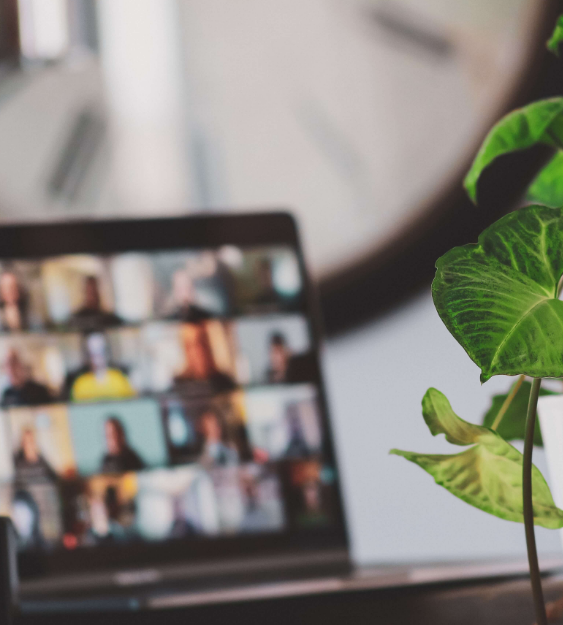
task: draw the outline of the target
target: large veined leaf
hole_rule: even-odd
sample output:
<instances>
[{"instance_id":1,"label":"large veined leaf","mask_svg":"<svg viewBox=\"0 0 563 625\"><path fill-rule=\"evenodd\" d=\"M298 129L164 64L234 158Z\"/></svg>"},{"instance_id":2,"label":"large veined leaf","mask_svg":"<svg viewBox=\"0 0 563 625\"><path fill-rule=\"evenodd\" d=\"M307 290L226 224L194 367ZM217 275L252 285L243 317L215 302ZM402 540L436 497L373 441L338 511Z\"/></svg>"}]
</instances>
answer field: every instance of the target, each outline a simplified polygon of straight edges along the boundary
<instances>
[{"instance_id":1,"label":"large veined leaf","mask_svg":"<svg viewBox=\"0 0 563 625\"><path fill-rule=\"evenodd\" d=\"M558 19L554 30L552 35L548 41L547 44L548 49L558 56L559 56L559 47L563 39L563 14Z\"/></svg>"},{"instance_id":2,"label":"large veined leaf","mask_svg":"<svg viewBox=\"0 0 563 625\"><path fill-rule=\"evenodd\" d=\"M542 206L531 206L510 213L485 230L479 237L478 243L454 248L437 260L437 271L432 286L433 299L438 313L449 330L480 369L482 382L497 374L511 375L524 374L531 377L563 377L563 302L558 299L558 284L563 272L563 209L554 209Z\"/></svg>"},{"instance_id":3,"label":"large veined leaf","mask_svg":"<svg viewBox=\"0 0 563 625\"><path fill-rule=\"evenodd\" d=\"M470 446L466 451L451 455L423 454L393 449L390 453L402 456L418 465L434 477L435 481L457 497L471 505L505 520L523 522L522 473L522 454L495 432L485 427L468 423L456 415L446 397L436 389L430 388L422 400L424 418L433 436L444 433L449 442L455 445ZM552 529L563 527L563 511L556 507L547 484L540 471L533 465L532 470L532 481L534 520L535 524Z\"/></svg>"},{"instance_id":4,"label":"large veined leaf","mask_svg":"<svg viewBox=\"0 0 563 625\"><path fill-rule=\"evenodd\" d=\"M531 382L524 381L515 395L495 431L506 441L515 440L524 440L525 428L529 398L531 387ZM485 415L483 422L483 426L490 428L494 423L499 412L508 396L508 394L496 395L492 398L492 405ZM543 446L543 442L539 422L537 419L534 436L534 445L539 446ZM542 396L556 394L546 389L540 388L539 394Z\"/></svg>"},{"instance_id":5,"label":"large veined leaf","mask_svg":"<svg viewBox=\"0 0 563 625\"><path fill-rule=\"evenodd\" d=\"M535 203L540 203L552 207L556 207L563 206L563 151L558 151L551 159L545 167L541 170L528 188L527 197L528 201Z\"/></svg>"},{"instance_id":6,"label":"large veined leaf","mask_svg":"<svg viewBox=\"0 0 563 625\"><path fill-rule=\"evenodd\" d=\"M510 113L498 122L489 133L478 153L464 181L465 188L473 201L477 202L477 185L483 170L499 157L508 153L529 148L536 144L544 144L557 149L563 149L563 98L557 97L533 103ZM543 198L537 200L543 202Z\"/></svg>"}]
</instances>

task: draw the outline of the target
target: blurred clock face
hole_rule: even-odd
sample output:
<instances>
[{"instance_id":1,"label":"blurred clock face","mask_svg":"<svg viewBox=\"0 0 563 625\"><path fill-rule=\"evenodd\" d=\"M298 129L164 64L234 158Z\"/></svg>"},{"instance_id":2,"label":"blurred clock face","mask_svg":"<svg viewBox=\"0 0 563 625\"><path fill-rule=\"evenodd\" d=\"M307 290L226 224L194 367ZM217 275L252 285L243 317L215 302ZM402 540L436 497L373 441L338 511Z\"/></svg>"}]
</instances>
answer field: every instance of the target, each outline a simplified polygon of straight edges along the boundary
<instances>
[{"instance_id":1,"label":"blurred clock face","mask_svg":"<svg viewBox=\"0 0 563 625\"><path fill-rule=\"evenodd\" d=\"M65 0L57 0L58 29L46 34L38 25L49 20L30 21L31 9L45 10L41 0L25 2L27 12L19 17L25 66L19 77L0 86L7 93L0 102L0 205L5 219L62 210L67 216L89 214L166 214L195 211L291 209L301 222L308 258L316 277L325 276L370 254L408 224L461 167L515 85L529 50L541 9L539 0L194 0L101 0L82 3L81 22L70 18Z\"/></svg>"}]
</instances>

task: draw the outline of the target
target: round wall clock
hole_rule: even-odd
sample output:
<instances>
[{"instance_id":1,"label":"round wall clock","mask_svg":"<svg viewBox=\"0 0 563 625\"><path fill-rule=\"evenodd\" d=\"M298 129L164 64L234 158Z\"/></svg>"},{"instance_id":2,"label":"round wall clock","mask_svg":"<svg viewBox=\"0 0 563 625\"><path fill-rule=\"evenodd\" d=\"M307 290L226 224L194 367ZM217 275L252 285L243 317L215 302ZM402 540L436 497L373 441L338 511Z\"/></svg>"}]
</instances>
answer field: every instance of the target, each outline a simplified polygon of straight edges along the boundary
<instances>
[{"instance_id":1,"label":"round wall clock","mask_svg":"<svg viewBox=\"0 0 563 625\"><path fill-rule=\"evenodd\" d=\"M67 216L146 214L200 211L291 209L299 220L313 277L319 282L328 330L334 333L366 319L411 292L416 285L404 276L417 274L415 247L439 230L447 248L452 242L444 216L457 205L460 178L486 129L521 96L519 90L528 77L558 8L540 0L158 0L52 0L49 21L42 0L19 1L19 27L22 59L21 70L0 83L0 199L4 220L63 212Z\"/></svg>"}]
</instances>

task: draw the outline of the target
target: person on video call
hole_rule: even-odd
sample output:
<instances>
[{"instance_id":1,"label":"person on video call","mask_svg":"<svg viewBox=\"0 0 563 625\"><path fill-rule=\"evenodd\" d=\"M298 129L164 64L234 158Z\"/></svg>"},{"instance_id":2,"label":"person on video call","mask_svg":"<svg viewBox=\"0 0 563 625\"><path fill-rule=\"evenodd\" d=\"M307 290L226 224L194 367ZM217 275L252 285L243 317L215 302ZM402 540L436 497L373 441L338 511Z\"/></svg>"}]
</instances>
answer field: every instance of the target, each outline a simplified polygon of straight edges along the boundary
<instances>
[{"instance_id":1,"label":"person on video call","mask_svg":"<svg viewBox=\"0 0 563 625\"><path fill-rule=\"evenodd\" d=\"M28 369L22 361L18 352L12 348L8 352L5 364L6 371L9 382L9 386L5 389L2 395L1 404L3 408L19 406L36 406L53 402L53 398L49 392L47 387L31 379Z\"/></svg>"},{"instance_id":2,"label":"person on video call","mask_svg":"<svg viewBox=\"0 0 563 625\"><path fill-rule=\"evenodd\" d=\"M260 482L260 475L253 471L255 465L251 465L247 470L241 472L240 478L241 484L241 488L244 498L244 516L239 529L244 532L250 532L263 531L267 529L275 529L278 525L278 519L274 509L268 505L268 500L263 504L262 502Z\"/></svg>"},{"instance_id":3,"label":"person on video call","mask_svg":"<svg viewBox=\"0 0 563 625\"><path fill-rule=\"evenodd\" d=\"M70 399L74 401L90 401L106 399L119 399L132 397L136 394L125 373L117 367L112 365L109 358L107 340L104 334L100 332L88 334L85 340L85 348L88 363L86 369L75 376L74 380L70 385Z\"/></svg>"},{"instance_id":4,"label":"person on video call","mask_svg":"<svg viewBox=\"0 0 563 625\"><path fill-rule=\"evenodd\" d=\"M55 472L41 454L37 443L35 431L31 428L26 428L22 431L21 438L20 449L15 453L14 460L16 479L18 483L38 482L51 483L57 482L57 476Z\"/></svg>"},{"instance_id":5,"label":"person on video call","mask_svg":"<svg viewBox=\"0 0 563 625\"><path fill-rule=\"evenodd\" d=\"M280 300L280 296L274 285L273 276L273 264L271 258L265 257L258 262L256 269L256 282L259 287L259 294L254 301L258 304L271 304L276 303Z\"/></svg>"},{"instance_id":6,"label":"person on video call","mask_svg":"<svg viewBox=\"0 0 563 625\"><path fill-rule=\"evenodd\" d=\"M124 426L120 420L115 416L111 416L104 422L104 431L106 446L106 452L102 459L101 472L106 473L121 473L131 471L137 471L145 468L145 464L137 452L133 450L129 444Z\"/></svg>"},{"instance_id":7,"label":"person on video call","mask_svg":"<svg viewBox=\"0 0 563 625\"><path fill-rule=\"evenodd\" d=\"M271 383L281 383L286 382L291 358L291 353L286 340L283 334L279 332L275 332L270 337L268 354L269 358L269 366L267 372L267 380Z\"/></svg>"},{"instance_id":8,"label":"person on video call","mask_svg":"<svg viewBox=\"0 0 563 625\"><path fill-rule=\"evenodd\" d=\"M269 338L268 358L269 362L266 374L267 381L271 383L293 383L314 380L317 371L313 354L309 352L298 354L294 354L289 347L285 336L280 332L274 332Z\"/></svg>"},{"instance_id":9,"label":"person on video call","mask_svg":"<svg viewBox=\"0 0 563 625\"><path fill-rule=\"evenodd\" d=\"M3 330L15 331L24 330L28 328L28 319L29 303L27 294L20 284L16 274L11 271L4 271L0 276L0 319Z\"/></svg>"},{"instance_id":10,"label":"person on video call","mask_svg":"<svg viewBox=\"0 0 563 625\"><path fill-rule=\"evenodd\" d=\"M182 329L183 344L187 363L182 373L175 377L175 383L180 385L191 382L207 383L210 387L209 391L216 392L230 390L236 387L232 377L217 369L208 335L205 326L201 324L186 324Z\"/></svg>"},{"instance_id":11,"label":"person on video call","mask_svg":"<svg viewBox=\"0 0 563 625\"><path fill-rule=\"evenodd\" d=\"M106 311L102 307L98 277L92 276L88 276L84 279L83 286L83 302L80 308L73 313L69 321L69 327L83 331L93 331L119 325L123 322L115 313Z\"/></svg>"},{"instance_id":12,"label":"person on video call","mask_svg":"<svg viewBox=\"0 0 563 625\"><path fill-rule=\"evenodd\" d=\"M306 457L310 455L311 451L305 437L300 418L298 406L294 405L287 406L286 415L289 432L289 441L286 449L284 455L288 457L296 458L301 457Z\"/></svg>"},{"instance_id":13,"label":"person on video call","mask_svg":"<svg viewBox=\"0 0 563 625\"><path fill-rule=\"evenodd\" d=\"M228 444L224 441L224 436L223 429L218 413L213 409L208 409L199 417L197 428L201 438L201 454L199 460L202 464L223 465L229 465L238 463L239 456L235 446Z\"/></svg>"},{"instance_id":14,"label":"person on video call","mask_svg":"<svg viewBox=\"0 0 563 625\"><path fill-rule=\"evenodd\" d=\"M195 303L196 295L192 279L189 274L185 269L180 269L173 274L172 281L172 295L174 303L174 308L171 314L167 316L167 319L191 323L202 321L213 317L212 313Z\"/></svg>"}]
</instances>

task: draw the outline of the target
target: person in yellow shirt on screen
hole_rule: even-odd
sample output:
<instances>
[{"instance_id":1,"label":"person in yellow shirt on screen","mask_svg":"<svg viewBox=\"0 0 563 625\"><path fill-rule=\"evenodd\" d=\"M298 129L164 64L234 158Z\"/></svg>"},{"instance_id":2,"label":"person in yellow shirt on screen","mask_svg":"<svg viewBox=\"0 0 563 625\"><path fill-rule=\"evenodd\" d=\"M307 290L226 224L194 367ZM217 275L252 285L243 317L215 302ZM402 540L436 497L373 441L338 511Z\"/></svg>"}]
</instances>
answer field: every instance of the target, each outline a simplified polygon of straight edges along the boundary
<instances>
[{"instance_id":1,"label":"person in yellow shirt on screen","mask_svg":"<svg viewBox=\"0 0 563 625\"><path fill-rule=\"evenodd\" d=\"M103 333L93 333L86 336L85 345L89 366L87 370L77 376L72 385L69 398L74 401L91 401L129 398L134 397L136 393L126 375L118 368L110 364L108 353L107 340Z\"/></svg>"}]
</instances>

